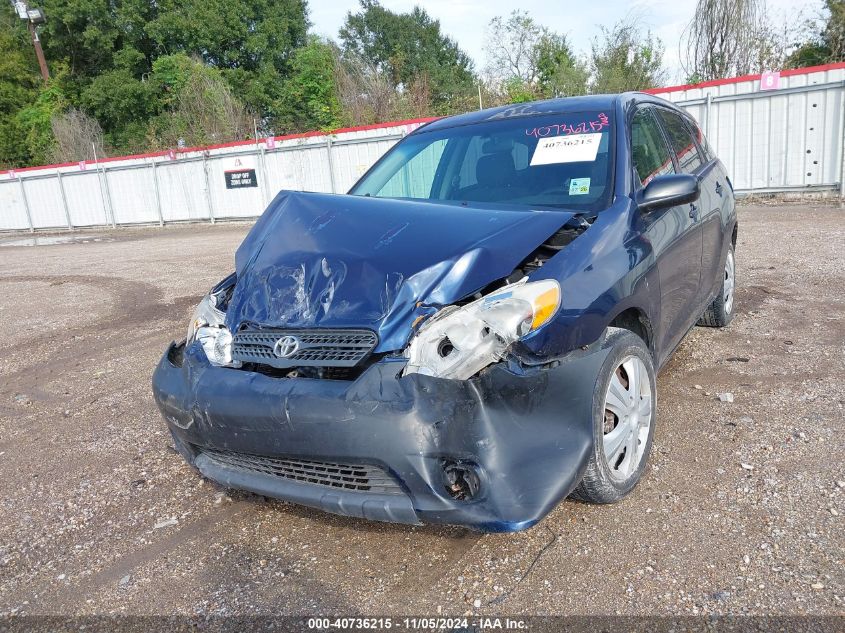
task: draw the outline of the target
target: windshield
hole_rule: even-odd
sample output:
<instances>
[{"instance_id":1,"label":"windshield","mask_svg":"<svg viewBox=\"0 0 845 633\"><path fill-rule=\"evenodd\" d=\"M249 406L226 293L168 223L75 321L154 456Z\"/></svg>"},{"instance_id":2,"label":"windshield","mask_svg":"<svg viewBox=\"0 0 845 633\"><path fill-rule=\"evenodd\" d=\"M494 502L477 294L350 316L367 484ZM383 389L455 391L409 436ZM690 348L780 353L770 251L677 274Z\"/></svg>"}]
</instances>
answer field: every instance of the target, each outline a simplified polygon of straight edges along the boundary
<instances>
[{"instance_id":1,"label":"windshield","mask_svg":"<svg viewBox=\"0 0 845 633\"><path fill-rule=\"evenodd\" d=\"M500 203L533 207L547 206L589 211L597 211L609 205L612 186L611 133L613 122L605 112L578 112L546 116L524 117L417 133L401 141L352 188L351 194L436 201Z\"/></svg>"}]
</instances>

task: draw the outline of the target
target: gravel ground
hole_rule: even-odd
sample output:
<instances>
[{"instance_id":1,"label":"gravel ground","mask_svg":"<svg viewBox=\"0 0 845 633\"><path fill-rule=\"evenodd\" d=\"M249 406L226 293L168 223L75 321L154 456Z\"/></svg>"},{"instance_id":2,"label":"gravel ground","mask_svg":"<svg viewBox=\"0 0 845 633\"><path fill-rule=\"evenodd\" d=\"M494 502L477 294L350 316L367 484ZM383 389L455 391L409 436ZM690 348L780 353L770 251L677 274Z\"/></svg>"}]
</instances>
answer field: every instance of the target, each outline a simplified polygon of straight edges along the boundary
<instances>
[{"instance_id":1,"label":"gravel ground","mask_svg":"<svg viewBox=\"0 0 845 633\"><path fill-rule=\"evenodd\" d=\"M459 529L384 525L333 516L243 493L227 492L195 475L175 452L151 397L149 377L168 341L184 336L189 313L202 294L232 268L233 253L248 228L244 223L76 233L72 242L25 246L29 237L0 238L0 318L7 324L0 351L0 614L449 614L845 614L845 423L845 210L820 206L742 207L740 209L737 316L727 330L694 329L658 378L659 410L652 461L638 489L621 504L600 507L565 501L534 529L513 535L483 535ZM721 393L732 393L733 403L718 400Z\"/></svg>"}]
</instances>

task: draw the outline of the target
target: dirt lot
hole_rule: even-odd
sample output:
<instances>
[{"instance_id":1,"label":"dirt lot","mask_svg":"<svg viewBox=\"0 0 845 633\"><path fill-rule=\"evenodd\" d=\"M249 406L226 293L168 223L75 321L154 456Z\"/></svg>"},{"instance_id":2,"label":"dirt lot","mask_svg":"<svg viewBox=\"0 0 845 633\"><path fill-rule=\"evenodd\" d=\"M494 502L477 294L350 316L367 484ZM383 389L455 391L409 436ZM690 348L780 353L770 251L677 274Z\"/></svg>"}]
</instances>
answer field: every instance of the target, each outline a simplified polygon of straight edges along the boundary
<instances>
[{"instance_id":1,"label":"dirt lot","mask_svg":"<svg viewBox=\"0 0 845 633\"><path fill-rule=\"evenodd\" d=\"M658 378L659 412L652 462L636 492L619 505L598 507L565 501L536 528L514 535L483 535L459 529L393 526L336 517L247 494L226 492L193 474L177 455L151 397L150 376L169 340L183 337L190 312L202 294L233 267L233 252L247 230L247 225L187 226L76 234L77 242L10 246L23 236L0 238L0 317L5 325L0 352L0 614L326 614L697 614L845 614L845 278L845 211L832 207L743 207L740 212L738 316L727 330L694 329ZM732 404L716 399L723 392L734 394Z\"/></svg>"}]
</instances>

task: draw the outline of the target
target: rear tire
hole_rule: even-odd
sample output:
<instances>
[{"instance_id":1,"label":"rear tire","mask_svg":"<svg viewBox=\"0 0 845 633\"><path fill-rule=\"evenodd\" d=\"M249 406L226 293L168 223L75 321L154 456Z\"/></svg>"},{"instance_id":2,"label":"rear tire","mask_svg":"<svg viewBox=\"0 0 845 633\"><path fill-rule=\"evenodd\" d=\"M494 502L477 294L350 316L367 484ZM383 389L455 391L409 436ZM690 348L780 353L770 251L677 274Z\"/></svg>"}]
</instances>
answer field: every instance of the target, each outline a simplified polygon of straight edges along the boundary
<instances>
[{"instance_id":1,"label":"rear tire","mask_svg":"<svg viewBox=\"0 0 845 633\"><path fill-rule=\"evenodd\" d=\"M734 317L735 299L734 295L736 283L734 245L730 244L726 260L721 287L717 296L704 312L698 321L698 325L710 327L726 327Z\"/></svg>"},{"instance_id":2,"label":"rear tire","mask_svg":"<svg viewBox=\"0 0 845 633\"><path fill-rule=\"evenodd\" d=\"M610 327L605 343L612 348L601 368L593 396L593 447L583 479L573 492L572 497L586 502L606 504L621 500L636 486L644 470L651 450L656 414L656 378L651 355L644 341L631 331Z\"/></svg>"}]
</instances>

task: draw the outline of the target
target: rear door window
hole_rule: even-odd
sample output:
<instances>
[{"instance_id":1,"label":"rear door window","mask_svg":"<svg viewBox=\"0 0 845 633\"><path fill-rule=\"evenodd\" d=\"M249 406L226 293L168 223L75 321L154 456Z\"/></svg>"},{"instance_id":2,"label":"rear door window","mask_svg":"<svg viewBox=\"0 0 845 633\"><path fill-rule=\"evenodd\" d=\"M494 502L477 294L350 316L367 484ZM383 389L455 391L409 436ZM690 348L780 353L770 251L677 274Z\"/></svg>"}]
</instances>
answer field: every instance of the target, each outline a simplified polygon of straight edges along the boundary
<instances>
[{"instance_id":1,"label":"rear door window","mask_svg":"<svg viewBox=\"0 0 845 633\"><path fill-rule=\"evenodd\" d=\"M703 154L703 158L705 162L708 162L714 158L715 154L706 138L701 131L701 129L697 122L693 119L687 117L686 121L688 126L692 132L698 144L699 148Z\"/></svg>"},{"instance_id":2,"label":"rear door window","mask_svg":"<svg viewBox=\"0 0 845 633\"><path fill-rule=\"evenodd\" d=\"M655 108L656 113L662 122L669 142L678 160L680 170L685 173L694 173L704 162L693 139L692 135L683 117L675 112L662 108Z\"/></svg>"},{"instance_id":3,"label":"rear door window","mask_svg":"<svg viewBox=\"0 0 845 633\"><path fill-rule=\"evenodd\" d=\"M632 153L634 168L640 183L643 187L657 176L675 172L670 152L658 124L652 115L649 108L638 108L633 117L631 127L631 135Z\"/></svg>"}]
</instances>

